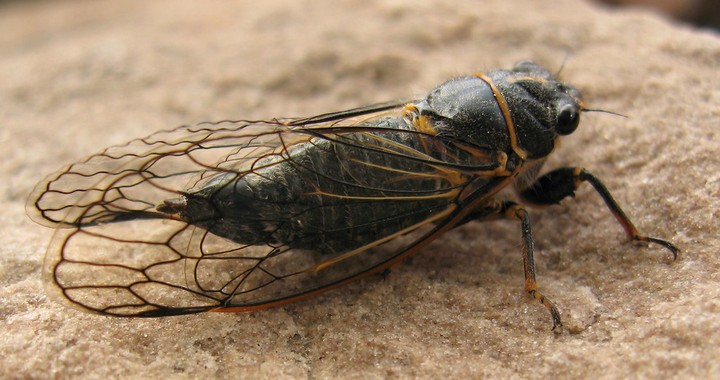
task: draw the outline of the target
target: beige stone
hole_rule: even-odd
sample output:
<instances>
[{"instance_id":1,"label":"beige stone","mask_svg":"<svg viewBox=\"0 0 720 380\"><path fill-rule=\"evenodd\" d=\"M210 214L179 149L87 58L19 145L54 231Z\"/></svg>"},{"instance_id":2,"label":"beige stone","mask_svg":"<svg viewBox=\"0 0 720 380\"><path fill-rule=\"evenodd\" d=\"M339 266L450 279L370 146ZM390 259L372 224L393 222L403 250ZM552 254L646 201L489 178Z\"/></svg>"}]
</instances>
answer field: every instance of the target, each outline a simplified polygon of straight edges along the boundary
<instances>
[{"instance_id":1,"label":"beige stone","mask_svg":"<svg viewBox=\"0 0 720 380\"><path fill-rule=\"evenodd\" d=\"M609 11L581 1L348 1L216 2L180 1L135 2L119 1L11 2L0 4L0 132L3 156L0 166L0 202L3 231L0 247L0 378L274 377L293 378L461 377L487 378L614 378L711 377L717 374L720 342L719 211L720 40L717 35L673 24L642 12ZM116 319L71 310L46 297L41 280L42 259L53 231L32 223L23 212L25 199L35 184L52 171L104 147L177 125L207 120L311 115L390 99L417 96L452 76L511 65L524 58L561 71L562 78L581 89L589 106L629 115L628 119L600 113L584 114L579 130L567 138L548 166L583 165L602 178L643 232L672 240L684 251L675 263L662 248L630 245L598 196L587 186L560 206L532 211L537 248L538 279L542 290L558 304L566 328L553 333L548 313L524 293L518 225L512 222L472 223L450 232L385 278L373 277L301 302L279 308L243 314L208 314L156 319Z\"/></svg>"}]
</instances>

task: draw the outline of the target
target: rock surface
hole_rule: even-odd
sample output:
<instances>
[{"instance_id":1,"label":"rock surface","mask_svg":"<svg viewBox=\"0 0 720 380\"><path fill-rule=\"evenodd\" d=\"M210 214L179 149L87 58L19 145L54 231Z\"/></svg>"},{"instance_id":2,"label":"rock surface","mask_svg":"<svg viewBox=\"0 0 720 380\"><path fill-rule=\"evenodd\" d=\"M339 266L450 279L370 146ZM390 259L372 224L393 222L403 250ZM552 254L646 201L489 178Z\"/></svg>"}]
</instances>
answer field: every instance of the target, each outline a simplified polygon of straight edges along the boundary
<instances>
[{"instance_id":1,"label":"rock surface","mask_svg":"<svg viewBox=\"0 0 720 380\"><path fill-rule=\"evenodd\" d=\"M257 377L310 378L351 377L626 378L709 377L718 373L720 352L720 151L717 134L720 123L720 38L638 12L613 12L580 1L562 0L541 4L531 0L470 2L414 1L274 1L258 7L255 2L117 1L12 2L0 4L0 135L4 147L0 173L0 201L3 235L0 250L0 378ZM583 165L602 178L643 232L672 240L684 251L674 263L663 249L630 245L598 196L587 186L560 206L533 211L539 284L560 308L566 328L553 333L547 312L523 293L519 227L513 222L471 223L449 233L385 278L374 277L290 306L243 314L209 314L146 320L106 318L69 309L46 297L41 280L42 259L52 231L32 223L25 215L24 202L35 183L54 170L106 146L178 125L207 120L309 115L391 99L419 95L452 76L511 65L525 58L562 71L561 77L581 89L589 106L629 115L627 119L600 113L585 113L579 130L565 140L547 166Z\"/></svg>"}]
</instances>

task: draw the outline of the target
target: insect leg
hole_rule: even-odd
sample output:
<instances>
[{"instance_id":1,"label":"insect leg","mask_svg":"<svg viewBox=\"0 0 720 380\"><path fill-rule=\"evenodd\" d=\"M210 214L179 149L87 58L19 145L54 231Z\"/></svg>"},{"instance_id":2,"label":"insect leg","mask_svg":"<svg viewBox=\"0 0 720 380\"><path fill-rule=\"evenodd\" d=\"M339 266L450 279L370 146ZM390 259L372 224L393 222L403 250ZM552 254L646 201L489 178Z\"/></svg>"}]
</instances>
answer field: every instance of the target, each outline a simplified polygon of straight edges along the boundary
<instances>
[{"instance_id":1,"label":"insect leg","mask_svg":"<svg viewBox=\"0 0 720 380\"><path fill-rule=\"evenodd\" d=\"M535 299L545 306L551 314L553 322L553 330L557 327L562 325L559 312L555 305L540 292L538 290L534 260L534 244L532 236L531 225L528 212L520 205L509 201L501 202L501 214L504 218L518 220L521 222L522 239L523 261L525 281L525 290Z\"/></svg>"},{"instance_id":2,"label":"insect leg","mask_svg":"<svg viewBox=\"0 0 720 380\"><path fill-rule=\"evenodd\" d=\"M565 167L550 172L539 178L529 187L525 189L520 189L520 195L529 202L542 205L558 204L561 200L568 196L574 196L575 190L584 182L589 182L602 198L611 212L623 228L631 240L657 244L669 249L673 255L673 259L677 258L679 251L677 247L668 241L657 238L641 235L633 223L621 208L601 181L585 169L581 167Z\"/></svg>"},{"instance_id":3,"label":"insect leg","mask_svg":"<svg viewBox=\"0 0 720 380\"><path fill-rule=\"evenodd\" d=\"M525 281L525 290L535 299L545 306L551 314L553 322L553 330L562 325L559 312L555 305L538 290L534 260L534 244L532 236L531 226L528 212L520 205L511 201L502 201L491 199L487 202L479 206L468 215L459 223L455 227L464 224L473 220L481 220L506 219L519 220L521 223L522 239L523 261Z\"/></svg>"}]
</instances>

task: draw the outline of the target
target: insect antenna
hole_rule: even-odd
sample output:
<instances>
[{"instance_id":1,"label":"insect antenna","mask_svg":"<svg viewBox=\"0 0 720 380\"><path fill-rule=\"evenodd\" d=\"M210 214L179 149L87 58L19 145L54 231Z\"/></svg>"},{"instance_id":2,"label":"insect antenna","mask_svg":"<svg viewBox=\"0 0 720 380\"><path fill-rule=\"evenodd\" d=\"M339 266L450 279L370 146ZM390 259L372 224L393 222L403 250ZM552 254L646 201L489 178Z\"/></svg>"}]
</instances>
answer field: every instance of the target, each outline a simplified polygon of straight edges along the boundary
<instances>
[{"instance_id":1,"label":"insect antenna","mask_svg":"<svg viewBox=\"0 0 720 380\"><path fill-rule=\"evenodd\" d=\"M560 66L554 75L556 78L560 78L560 74L561 74L564 68L566 63L569 58L571 53L568 51L566 51L565 55L562 61Z\"/></svg>"},{"instance_id":2,"label":"insect antenna","mask_svg":"<svg viewBox=\"0 0 720 380\"><path fill-rule=\"evenodd\" d=\"M580 111L585 112L593 112L604 113L613 115L625 118L629 118L629 116L615 112L607 110L599 109L590 109L584 108Z\"/></svg>"}]
</instances>

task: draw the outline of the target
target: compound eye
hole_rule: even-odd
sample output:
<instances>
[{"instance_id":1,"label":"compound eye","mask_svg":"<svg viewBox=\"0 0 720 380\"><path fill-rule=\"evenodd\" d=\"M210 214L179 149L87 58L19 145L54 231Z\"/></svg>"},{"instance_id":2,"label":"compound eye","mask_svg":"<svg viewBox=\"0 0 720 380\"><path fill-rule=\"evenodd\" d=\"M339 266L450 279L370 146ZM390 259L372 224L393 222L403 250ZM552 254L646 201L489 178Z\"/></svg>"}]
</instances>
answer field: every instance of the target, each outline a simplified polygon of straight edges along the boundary
<instances>
[{"instance_id":1,"label":"compound eye","mask_svg":"<svg viewBox=\"0 0 720 380\"><path fill-rule=\"evenodd\" d=\"M578 107L573 104L566 104L561 106L558 112L557 118L556 129L557 133L561 135L567 135L575 131L579 123L580 116Z\"/></svg>"}]
</instances>

